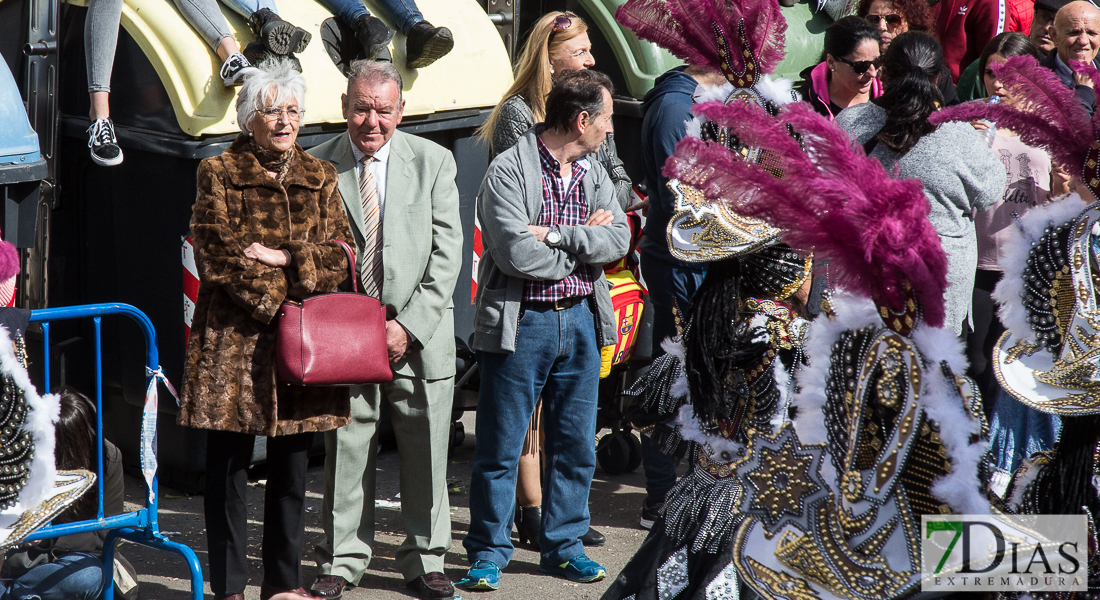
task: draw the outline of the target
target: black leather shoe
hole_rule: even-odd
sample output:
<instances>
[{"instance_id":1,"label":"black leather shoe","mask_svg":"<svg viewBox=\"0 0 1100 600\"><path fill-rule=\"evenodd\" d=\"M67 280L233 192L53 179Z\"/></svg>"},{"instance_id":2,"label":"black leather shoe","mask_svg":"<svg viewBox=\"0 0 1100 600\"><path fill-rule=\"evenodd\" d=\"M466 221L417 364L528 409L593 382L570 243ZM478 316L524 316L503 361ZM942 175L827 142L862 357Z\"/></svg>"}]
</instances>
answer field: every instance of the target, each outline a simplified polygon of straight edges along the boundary
<instances>
[{"instance_id":1,"label":"black leather shoe","mask_svg":"<svg viewBox=\"0 0 1100 600\"><path fill-rule=\"evenodd\" d=\"M436 28L426 21L422 21L414 26L408 33L406 39L406 61L408 69L417 69L427 67L451 51L454 45L453 34L446 27Z\"/></svg>"},{"instance_id":2,"label":"black leather shoe","mask_svg":"<svg viewBox=\"0 0 1100 600\"><path fill-rule=\"evenodd\" d=\"M371 15L361 15L354 24L356 40L363 49L365 58L375 61L386 48L396 33L379 19Z\"/></svg>"},{"instance_id":3,"label":"black leather shoe","mask_svg":"<svg viewBox=\"0 0 1100 600\"><path fill-rule=\"evenodd\" d=\"M310 33L283 20L275 13L269 9L265 8L257 11L250 16L249 22L255 34L264 47L276 54L281 55L304 52L312 37Z\"/></svg>"},{"instance_id":4,"label":"black leather shoe","mask_svg":"<svg viewBox=\"0 0 1100 600\"><path fill-rule=\"evenodd\" d=\"M342 593L351 585L343 577L332 575L319 575L311 587L310 592L316 596L328 600L337 600L342 597Z\"/></svg>"},{"instance_id":5,"label":"black leather shoe","mask_svg":"<svg viewBox=\"0 0 1100 600\"><path fill-rule=\"evenodd\" d=\"M532 507L517 507L515 521L518 533L520 543L529 543L534 550L541 551L540 543L541 523L542 515L541 506L536 506Z\"/></svg>"},{"instance_id":6,"label":"black leather shoe","mask_svg":"<svg viewBox=\"0 0 1100 600\"><path fill-rule=\"evenodd\" d=\"M407 586L415 591L422 600L452 600L454 597L454 588L451 582L443 573L435 572L428 573L408 582Z\"/></svg>"},{"instance_id":7,"label":"black leather shoe","mask_svg":"<svg viewBox=\"0 0 1100 600\"><path fill-rule=\"evenodd\" d=\"M592 528L589 528L588 532L579 538L585 547L593 547L605 545L606 538L603 534Z\"/></svg>"},{"instance_id":8,"label":"black leather shoe","mask_svg":"<svg viewBox=\"0 0 1100 600\"><path fill-rule=\"evenodd\" d=\"M277 55L267 49L259 42L250 42L244 49L242 53L251 65L258 66L269 60L284 60L289 62L292 68L301 73L303 72L300 60L293 54L281 55Z\"/></svg>"}]
</instances>

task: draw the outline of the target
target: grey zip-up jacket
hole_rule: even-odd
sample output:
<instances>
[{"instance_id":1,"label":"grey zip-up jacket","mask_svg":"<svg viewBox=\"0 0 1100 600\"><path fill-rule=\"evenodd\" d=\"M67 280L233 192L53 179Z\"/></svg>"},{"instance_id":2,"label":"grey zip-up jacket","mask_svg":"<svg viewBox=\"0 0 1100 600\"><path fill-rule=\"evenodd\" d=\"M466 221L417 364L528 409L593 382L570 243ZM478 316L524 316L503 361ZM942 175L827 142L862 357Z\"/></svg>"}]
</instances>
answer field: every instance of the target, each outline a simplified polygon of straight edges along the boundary
<instances>
[{"instance_id":1,"label":"grey zip-up jacket","mask_svg":"<svg viewBox=\"0 0 1100 600\"><path fill-rule=\"evenodd\" d=\"M542 178L535 128L530 128L515 145L492 160L477 197L477 213L482 235L483 252L478 265L478 282L472 345L474 350L501 353L514 353L525 280L555 281L563 279L581 264L590 269L598 315L596 335L601 347L616 344L617 330L609 292L610 286L604 275L602 265L619 259L627 253L630 236L626 218L615 197L615 188L603 167L593 160L582 182L590 214L599 209L610 211L614 217L613 224L603 226L559 226L562 240L557 249L540 242L528 229L529 225L536 224L543 205Z\"/></svg>"}]
</instances>

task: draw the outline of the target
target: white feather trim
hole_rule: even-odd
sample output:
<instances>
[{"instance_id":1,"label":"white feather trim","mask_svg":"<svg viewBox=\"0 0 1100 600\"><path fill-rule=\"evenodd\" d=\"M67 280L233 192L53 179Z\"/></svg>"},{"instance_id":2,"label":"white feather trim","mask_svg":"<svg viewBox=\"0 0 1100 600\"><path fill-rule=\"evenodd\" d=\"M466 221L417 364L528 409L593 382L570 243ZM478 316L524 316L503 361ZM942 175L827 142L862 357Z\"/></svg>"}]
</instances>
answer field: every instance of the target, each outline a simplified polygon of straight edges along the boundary
<instances>
[{"instance_id":1,"label":"white feather trim","mask_svg":"<svg viewBox=\"0 0 1100 600\"><path fill-rule=\"evenodd\" d=\"M697 104L716 101L723 102L727 99L734 89L732 84L727 81L720 85L706 85L698 84L693 95L693 101Z\"/></svg>"},{"instance_id":2,"label":"white feather trim","mask_svg":"<svg viewBox=\"0 0 1100 600\"><path fill-rule=\"evenodd\" d=\"M701 428L690 405L685 405L680 407L676 422L678 428L683 439L697 443L704 447L710 456L716 460L728 462L734 458L727 459L719 456L726 451L730 457L738 457L742 455L744 448L743 444L728 439L720 435L707 435Z\"/></svg>"},{"instance_id":3,"label":"white feather trim","mask_svg":"<svg viewBox=\"0 0 1100 600\"><path fill-rule=\"evenodd\" d=\"M789 104L796 101L796 96L793 90L794 81L784 78L773 78L769 75L765 75L757 84L755 88L761 97L779 106ZM720 85L698 85L693 95L693 99L696 104L708 102L725 102L734 89L733 85L727 81ZM697 116L686 122L686 136L701 138L701 126L704 120Z\"/></svg>"},{"instance_id":4,"label":"white feather trim","mask_svg":"<svg viewBox=\"0 0 1100 600\"><path fill-rule=\"evenodd\" d=\"M825 388L833 346L844 331L882 324L873 304L869 299L843 291L836 291L832 298L835 314L834 318L819 317L810 325L804 348L808 364L799 369L798 382L801 389L791 400L797 411L793 424L800 440L803 444L824 443L828 440L825 426L823 409L827 400Z\"/></svg>"},{"instance_id":5,"label":"white feather trim","mask_svg":"<svg viewBox=\"0 0 1100 600\"><path fill-rule=\"evenodd\" d=\"M1012 233L1002 248L1002 255L999 263L1005 275L995 288L991 297L1000 304L998 315L1004 324L1017 338L1026 339L1034 338L1035 334L1027 319L1027 312L1022 301L1025 294L1024 272L1027 266L1027 260L1032 244L1042 236L1045 229L1052 224L1056 226L1074 219L1088 206L1077 193L1073 193L1043 207L1032 208L1020 220L1024 231L1016 227L1011 228Z\"/></svg>"},{"instance_id":6,"label":"white feather trim","mask_svg":"<svg viewBox=\"0 0 1100 600\"><path fill-rule=\"evenodd\" d=\"M931 488L932 495L947 503L955 513L972 514L988 514L990 509L977 477L979 464L988 450L988 439L971 444L970 439L980 436L980 422L972 416L963 404L954 381L948 381L941 369L941 363L945 362L957 376L965 373L968 364L963 354L962 342L951 330L920 325L912 333L911 338L923 357L923 376L919 404L925 415L939 426L939 436L952 465L952 472L934 481Z\"/></svg>"},{"instance_id":7,"label":"white feather trim","mask_svg":"<svg viewBox=\"0 0 1100 600\"><path fill-rule=\"evenodd\" d=\"M685 349L680 339L670 337L661 342L661 346L667 354L677 357L680 362L681 367L679 376L673 381L670 387L669 393L672 398L681 399L689 399L689 389L686 374L686 368Z\"/></svg>"},{"instance_id":8,"label":"white feather trim","mask_svg":"<svg viewBox=\"0 0 1100 600\"><path fill-rule=\"evenodd\" d=\"M1023 495L1026 490L1037 478L1046 466L1038 466L1032 459L1026 459L1020 468L1018 468L1016 473L1013 491L1007 503L1008 507L1013 510L1018 510L1023 501Z\"/></svg>"},{"instance_id":9,"label":"white feather trim","mask_svg":"<svg viewBox=\"0 0 1100 600\"><path fill-rule=\"evenodd\" d=\"M772 102L778 106L782 106L796 101L796 97L793 90L794 84L792 80L785 78L772 78L771 75L765 75L761 80L757 82L756 89L764 98Z\"/></svg>"},{"instance_id":10,"label":"white feather trim","mask_svg":"<svg viewBox=\"0 0 1100 600\"><path fill-rule=\"evenodd\" d=\"M779 399L777 403L777 410L770 421L773 431L777 431L781 425L788 420L788 410L790 402L789 391L791 379L789 371L780 360L774 360L773 365L774 380L779 393Z\"/></svg>"},{"instance_id":11,"label":"white feather trim","mask_svg":"<svg viewBox=\"0 0 1100 600\"><path fill-rule=\"evenodd\" d=\"M34 455L29 467L28 481L19 495L17 504L0 514L0 527L5 527L19 519L23 512L34 508L51 496L57 476L55 461L55 423L59 420L60 406L59 396L52 394L41 396L33 385L26 370L16 357L10 335L6 328L0 325L0 373L11 377L13 381L23 392L28 411L23 429L31 434L35 446Z\"/></svg>"}]
</instances>

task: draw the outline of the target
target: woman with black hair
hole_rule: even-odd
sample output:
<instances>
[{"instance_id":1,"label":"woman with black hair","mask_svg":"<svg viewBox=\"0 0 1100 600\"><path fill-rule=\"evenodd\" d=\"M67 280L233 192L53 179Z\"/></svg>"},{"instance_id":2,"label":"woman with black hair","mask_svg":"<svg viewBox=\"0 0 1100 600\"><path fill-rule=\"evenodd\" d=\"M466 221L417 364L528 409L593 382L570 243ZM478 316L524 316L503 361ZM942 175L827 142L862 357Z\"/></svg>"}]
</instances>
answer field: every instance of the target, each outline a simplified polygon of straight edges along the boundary
<instances>
[{"instance_id":1,"label":"woman with black hair","mask_svg":"<svg viewBox=\"0 0 1100 600\"><path fill-rule=\"evenodd\" d=\"M992 353L1005 328L996 314L997 306L990 296L1002 273L1001 259L1004 245L1016 226L1015 222L1033 208L1047 203L1053 198L1069 194L1069 174L1053 166L1049 153L1043 149L1025 144L1016 133L1005 127L996 127L988 120L978 120L970 123L976 130L985 131L992 150L1002 163L1008 177L1002 196L987 212L975 215L978 257L973 303L974 327L967 340L967 353L970 364L969 374L979 386L987 415L991 415L999 387L995 378L991 359ZM978 60L983 86L988 92L988 102L1015 106L1018 100L1002 85L992 67L1014 56L1030 56L1039 61L1042 57L1039 49L1025 34L1004 31L989 42Z\"/></svg>"},{"instance_id":2,"label":"woman with black hair","mask_svg":"<svg viewBox=\"0 0 1100 600\"><path fill-rule=\"evenodd\" d=\"M932 35L910 31L896 37L885 53L882 66L883 96L844 111L835 119L869 155L877 159L890 171L897 169L898 178L920 179L931 206L930 219L938 234L949 261L945 327L951 327L957 335L962 333L964 322L968 324L977 261L976 238L972 213L988 210L1002 195L1006 182L1005 170L980 134L967 123L946 123L936 128L927 118L944 103L937 83L943 64L942 50Z\"/></svg>"},{"instance_id":3,"label":"woman with black hair","mask_svg":"<svg viewBox=\"0 0 1100 600\"><path fill-rule=\"evenodd\" d=\"M880 58L878 30L866 21L853 15L838 20L826 29L821 63L808 67L800 73L802 80L795 87L805 101L809 102L818 113L832 120L843 109L866 102L882 94L882 86L877 77Z\"/></svg>"}]
</instances>

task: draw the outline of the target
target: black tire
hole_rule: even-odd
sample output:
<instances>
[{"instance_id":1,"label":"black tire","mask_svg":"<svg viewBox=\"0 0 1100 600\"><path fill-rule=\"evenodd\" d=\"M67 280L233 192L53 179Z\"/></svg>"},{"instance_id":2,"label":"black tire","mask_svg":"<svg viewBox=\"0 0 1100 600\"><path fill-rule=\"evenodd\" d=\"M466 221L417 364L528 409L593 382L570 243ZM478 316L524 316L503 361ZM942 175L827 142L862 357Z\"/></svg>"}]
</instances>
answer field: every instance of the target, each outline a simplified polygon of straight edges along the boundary
<instances>
[{"instance_id":1,"label":"black tire","mask_svg":"<svg viewBox=\"0 0 1100 600\"><path fill-rule=\"evenodd\" d=\"M451 423L448 453L448 457L453 456L454 450L462 444L465 438L464 425L460 421L455 421Z\"/></svg>"},{"instance_id":2,"label":"black tire","mask_svg":"<svg viewBox=\"0 0 1100 600\"><path fill-rule=\"evenodd\" d=\"M636 471L641 464L642 460L642 450L640 440L634 433L628 431L624 432L628 442L629 448L629 458L626 470L628 473Z\"/></svg>"},{"instance_id":3,"label":"black tire","mask_svg":"<svg viewBox=\"0 0 1100 600\"><path fill-rule=\"evenodd\" d=\"M602 437L597 445L596 451L598 463L605 473L609 475L617 475L628 472L630 463L630 445L626 438L620 434L611 433Z\"/></svg>"}]
</instances>

